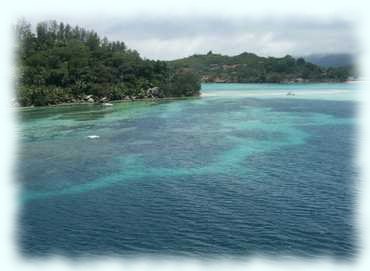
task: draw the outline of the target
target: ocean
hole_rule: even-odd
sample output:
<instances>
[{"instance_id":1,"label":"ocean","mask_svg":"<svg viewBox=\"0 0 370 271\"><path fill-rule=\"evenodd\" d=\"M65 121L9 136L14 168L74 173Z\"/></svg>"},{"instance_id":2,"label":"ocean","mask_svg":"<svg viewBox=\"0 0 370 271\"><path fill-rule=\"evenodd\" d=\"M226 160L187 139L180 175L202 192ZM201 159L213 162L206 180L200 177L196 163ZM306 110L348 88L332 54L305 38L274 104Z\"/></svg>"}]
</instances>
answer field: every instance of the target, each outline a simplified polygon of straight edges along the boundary
<instances>
[{"instance_id":1,"label":"ocean","mask_svg":"<svg viewBox=\"0 0 370 271\"><path fill-rule=\"evenodd\" d=\"M331 257L337 259L351 259L356 255L357 243L354 213L356 198L357 170L354 162L357 143L357 84L203 84L201 97L174 100L123 102L112 106L82 105L19 109L17 171L17 181L20 185L19 198L20 204L18 241L21 252L28 257L44 257L59 255L74 258L94 256L136 256L227 257L269 256L280 257Z\"/></svg>"}]
</instances>

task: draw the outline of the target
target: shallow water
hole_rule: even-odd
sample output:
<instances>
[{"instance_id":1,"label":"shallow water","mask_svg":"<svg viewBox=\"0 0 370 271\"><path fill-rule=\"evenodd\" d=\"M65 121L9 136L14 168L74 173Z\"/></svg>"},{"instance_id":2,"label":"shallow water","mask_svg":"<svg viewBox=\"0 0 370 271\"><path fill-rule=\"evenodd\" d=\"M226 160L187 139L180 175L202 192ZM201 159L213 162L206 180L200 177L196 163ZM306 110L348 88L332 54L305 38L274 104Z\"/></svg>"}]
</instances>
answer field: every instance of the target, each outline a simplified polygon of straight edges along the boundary
<instances>
[{"instance_id":1,"label":"shallow water","mask_svg":"<svg viewBox=\"0 0 370 271\"><path fill-rule=\"evenodd\" d=\"M329 256L341 259L351 258L356 252L356 237L353 216L356 176L353 160L355 144L356 100L357 86L353 84L304 84L300 85L242 84L204 84L202 88L202 98L152 102L118 103L111 107L85 105L23 110L20 114L19 136L21 143L18 167L18 179L21 184L20 246L24 255L39 256L59 254L75 257L90 255L132 255L237 256L261 255L314 257ZM296 94L287 96L287 91ZM99 137L90 139L91 134Z\"/></svg>"}]
</instances>

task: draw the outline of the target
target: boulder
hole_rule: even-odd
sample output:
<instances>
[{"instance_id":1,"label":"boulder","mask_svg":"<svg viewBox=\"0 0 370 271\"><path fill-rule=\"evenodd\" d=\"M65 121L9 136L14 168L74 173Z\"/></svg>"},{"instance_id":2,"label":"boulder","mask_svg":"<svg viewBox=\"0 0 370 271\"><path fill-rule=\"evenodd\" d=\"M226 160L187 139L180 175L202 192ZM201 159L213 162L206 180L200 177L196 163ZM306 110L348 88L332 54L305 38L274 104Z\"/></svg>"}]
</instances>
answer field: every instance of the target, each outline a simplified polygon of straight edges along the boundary
<instances>
[{"instance_id":1,"label":"boulder","mask_svg":"<svg viewBox=\"0 0 370 271\"><path fill-rule=\"evenodd\" d=\"M161 96L160 95L160 91L159 87L152 87L154 88L150 88L146 91L147 95L147 96L152 97L152 96L157 97Z\"/></svg>"},{"instance_id":2,"label":"boulder","mask_svg":"<svg viewBox=\"0 0 370 271\"><path fill-rule=\"evenodd\" d=\"M95 102L93 98L91 97L90 96L87 100L87 102L92 103L94 103Z\"/></svg>"}]
</instances>

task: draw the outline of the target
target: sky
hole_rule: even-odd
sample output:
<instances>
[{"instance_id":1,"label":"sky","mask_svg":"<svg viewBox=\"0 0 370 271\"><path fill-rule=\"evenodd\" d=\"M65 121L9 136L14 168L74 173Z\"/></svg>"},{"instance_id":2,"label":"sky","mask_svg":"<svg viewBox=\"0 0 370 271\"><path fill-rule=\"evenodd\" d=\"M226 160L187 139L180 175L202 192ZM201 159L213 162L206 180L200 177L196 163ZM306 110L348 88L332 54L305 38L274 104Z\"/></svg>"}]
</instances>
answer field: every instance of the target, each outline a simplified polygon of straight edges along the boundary
<instances>
[{"instance_id":1,"label":"sky","mask_svg":"<svg viewBox=\"0 0 370 271\"><path fill-rule=\"evenodd\" d=\"M251 18L240 16L215 16L209 15L152 16L136 14L124 18L120 16L94 17L42 16L34 16L26 19L34 25L40 21L55 19L73 25L79 25L95 31L101 36L105 36L110 40L117 40L124 41L129 48L136 49L143 57L151 59L170 60L197 54L204 54L211 50L215 53L230 55L236 55L246 51L263 56L274 56L279 57L289 54L293 56L303 56L312 54L357 53L357 47L354 24L350 21L337 18L299 17L265 17Z\"/></svg>"}]
</instances>

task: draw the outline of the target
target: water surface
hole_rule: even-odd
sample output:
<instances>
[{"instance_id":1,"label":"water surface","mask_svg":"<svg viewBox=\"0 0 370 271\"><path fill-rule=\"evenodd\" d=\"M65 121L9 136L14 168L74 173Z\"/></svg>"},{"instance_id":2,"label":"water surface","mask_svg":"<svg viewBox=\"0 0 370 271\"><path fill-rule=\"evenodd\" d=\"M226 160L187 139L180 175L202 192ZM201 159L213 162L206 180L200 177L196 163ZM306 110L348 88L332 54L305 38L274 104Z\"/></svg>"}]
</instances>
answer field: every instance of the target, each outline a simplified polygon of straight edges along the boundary
<instances>
[{"instance_id":1,"label":"water surface","mask_svg":"<svg viewBox=\"0 0 370 271\"><path fill-rule=\"evenodd\" d=\"M342 259L352 258L356 251L355 232L353 217L356 177L353 161L356 139L355 135L357 88L354 84L206 84L202 86L202 97L182 100L118 103L111 107L87 105L29 109L20 111L19 137L21 142L18 167L18 179L21 185L20 246L23 253L29 256L48 256L56 254L77 257L89 255L173 255L211 257L224 256L249 256L260 255L312 257L327 256ZM98 135L90 140L89 135Z\"/></svg>"}]
</instances>

